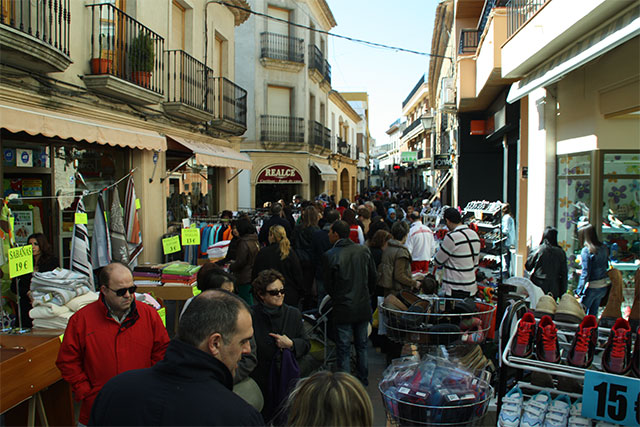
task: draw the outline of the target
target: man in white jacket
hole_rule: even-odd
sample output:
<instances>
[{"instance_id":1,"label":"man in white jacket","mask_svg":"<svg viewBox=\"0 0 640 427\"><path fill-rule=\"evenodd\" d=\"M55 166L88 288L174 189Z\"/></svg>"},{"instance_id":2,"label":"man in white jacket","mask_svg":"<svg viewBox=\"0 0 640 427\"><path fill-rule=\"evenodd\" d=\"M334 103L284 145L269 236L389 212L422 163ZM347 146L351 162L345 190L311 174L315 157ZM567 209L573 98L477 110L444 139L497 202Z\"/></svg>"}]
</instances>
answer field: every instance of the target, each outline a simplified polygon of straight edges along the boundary
<instances>
[{"instance_id":1,"label":"man in white jacket","mask_svg":"<svg viewBox=\"0 0 640 427\"><path fill-rule=\"evenodd\" d=\"M436 247L433 233L427 226L422 223L420 213L413 211L409 217L411 224L409 233L407 238L406 245L411 255L412 259L411 267L412 271L428 271L429 263L435 252Z\"/></svg>"}]
</instances>

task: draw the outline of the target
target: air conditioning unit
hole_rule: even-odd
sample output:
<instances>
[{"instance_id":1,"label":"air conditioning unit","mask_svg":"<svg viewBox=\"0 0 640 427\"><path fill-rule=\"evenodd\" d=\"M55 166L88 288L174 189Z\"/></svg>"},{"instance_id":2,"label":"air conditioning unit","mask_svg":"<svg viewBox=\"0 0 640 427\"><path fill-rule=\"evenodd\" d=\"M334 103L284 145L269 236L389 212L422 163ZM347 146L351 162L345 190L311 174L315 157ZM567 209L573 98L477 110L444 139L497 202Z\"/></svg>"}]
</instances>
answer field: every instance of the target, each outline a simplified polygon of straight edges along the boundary
<instances>
[{"instance_id":1,"label":"air conditioning unit","mask_svg":"<svg viewBox=\"0 0 640 427\"><path fill-rule=\"evenodd\" d=\"M442 77L440 81L441 86L440 89L440 109L444 110L448 110L455 109L456 105L455 90L455 81L453 77Z\"/></svg>"}]
</instances>

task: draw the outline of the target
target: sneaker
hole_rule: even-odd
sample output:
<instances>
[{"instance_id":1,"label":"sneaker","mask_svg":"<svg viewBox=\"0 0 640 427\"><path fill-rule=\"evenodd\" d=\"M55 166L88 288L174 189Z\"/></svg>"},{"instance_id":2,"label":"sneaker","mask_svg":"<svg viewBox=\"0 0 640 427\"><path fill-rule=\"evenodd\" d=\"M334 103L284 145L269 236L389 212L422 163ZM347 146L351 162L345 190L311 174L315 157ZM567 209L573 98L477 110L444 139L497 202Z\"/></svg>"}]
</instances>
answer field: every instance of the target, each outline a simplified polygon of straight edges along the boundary
<instances>
[{"instance_id":1,"label":"sneaker","mask_svg":"<svg viewBox=\"0 0 640 427\"><path fill-rule=\"evenodd\" d=\"M573 295L564 293L561 298L555 314L554 320L557 322L563 322L575 324L579 324L582 321L586 314L582 306Z\"/></svg>"},{"instance_id":2,"label":"sneaker","mask_svg":"<svg viewBox=\"0 0 640 427\"><path fill-rule=\"evenodd\" d=\"M623 318L618 318L612 329L608 340L605 346L602 361L602 367L607 372L615 374L626 375L629 371L631 367L631 330L628 321Z\"/></svg>"},{"instance_id":3,"label":"sneaker","mask_svg":"<svg viewBox=\"0 0 640 427\"><path fill-rule=\"evenodd\" d=\"M595 316L591 315L587 315L580 324L577 332L574 336L572 344L567 355L567 362L569 365L581 368L588 368L592 362L597 344L598 332L598 324Z\"/></svg>"},{"instance_id":4,"label":"sneaker","mask_svg":"<svg viewBox=\"0 0 640 427\"><path fill-rule=\"evenodd\" d=\"M536 323L534 315L530 312L526 312L520 321L516 332L516 336L512 344L512 348L511 350L514 356L526 358L530 357L533 352L536 333Z\"/></svg>"},{"instance_id":5,"label":"sneaker","mask_svg":"<svg viewBox=\"0 0 640 427\"><path fill-rule=\"evenodd\" d=\"M545 417L544 426L553 427L566 426L569 417L569 413L571 406L571 400L567 395L561 394L556 397L550 404Z\"/></svg>"},{"instance_id":6,"label":"sneaker","mask_svg":"<svg viewBox=\"0 0 640 427\"><path fill-rule=\"evenodd\" d=\"M548 406L552 399L549 392L545 390L535 395L525 403L520 426L523 427L542 427L542 426Z\"/></svg>"},{"instance_id":7,"label":"sneaker","mask_svg":"<svg viewBox=\"0 0 640 427\"><path fill-rule=\"evenodd\" d=\"M568 425L567 427L591 427L591 420L581 416L582 406L582 398L578 398L574 404L571 407L569 414Z\"/></svg>"},{"instance_id":8,"label":"sneaker","mask_svg":"<svg viewBox=\"0 0 640 427\"><path fill-rule=\"evenodd\" d=\"M534 310L535 317L540 318L546 315L553 319L557 310L557 306L555 298L550 294L546 295L543 295L538 301L536 305L535 312Z\"/></svg>"},{"instance_id":9,"label":"sneaker","mask_svg":"<svg viewBox=\"0 0 640 427\"><path fill-rule=\"evenodd\" d=\"M556 363L560 361L560 352L557 334L557 329L552 319L548 316L543 316L538 325L536 336L536 353L538 360L547 362Z\"/></svg>"},{"instance_id":10,"label":"sneaker","mask_svg":"<svg viewBox=\"0 0 640 427\"><path fill-rule=\"evenodd\" d=\"M636 334L636 338L634 350L632 360L632 370L634 375L638 378L640 378L640 327L638 327Z\"/></svg>"},{"instance_id":11,"label":"sneaker","mask_svg":"<svg viewBox=\"0 0 640 427\"><path fill-rule=\"evenodd\" d=\"M519 387L515 386L505 395L502 401L502 405L497 424L500 427L518 427L520 423L523 399L523 394Z\"/></svg>"}]
</instances>

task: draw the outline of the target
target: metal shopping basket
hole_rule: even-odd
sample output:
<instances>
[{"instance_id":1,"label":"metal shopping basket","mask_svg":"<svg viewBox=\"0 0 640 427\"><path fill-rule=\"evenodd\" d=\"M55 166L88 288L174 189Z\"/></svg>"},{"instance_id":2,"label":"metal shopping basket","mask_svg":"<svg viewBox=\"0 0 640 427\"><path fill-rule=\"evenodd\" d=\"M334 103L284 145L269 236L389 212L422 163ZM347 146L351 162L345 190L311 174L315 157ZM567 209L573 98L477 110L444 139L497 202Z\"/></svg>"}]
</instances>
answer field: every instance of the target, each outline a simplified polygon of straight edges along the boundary
<instances>
[{"instance_id":1,"label":"metal shopping basket","mask_svg":"<svg viewBox=\"0 0 640 427\"><path fill-rule=\"evenodd\" d=\"M404 343L412 343L424 345L478 344L484 341L493 324L493 319L496 307L484 302L475 302L475 312L457 312L456 307L461 307L464 303L468 309L469 302L461 299L451 298L429 297L431 298L422 298L430 303L421 306L429 306L425 311L404 311L388 306L384 302L379 306L385 323L387 336L394 341Z\"/></svg>"}]
</instances>

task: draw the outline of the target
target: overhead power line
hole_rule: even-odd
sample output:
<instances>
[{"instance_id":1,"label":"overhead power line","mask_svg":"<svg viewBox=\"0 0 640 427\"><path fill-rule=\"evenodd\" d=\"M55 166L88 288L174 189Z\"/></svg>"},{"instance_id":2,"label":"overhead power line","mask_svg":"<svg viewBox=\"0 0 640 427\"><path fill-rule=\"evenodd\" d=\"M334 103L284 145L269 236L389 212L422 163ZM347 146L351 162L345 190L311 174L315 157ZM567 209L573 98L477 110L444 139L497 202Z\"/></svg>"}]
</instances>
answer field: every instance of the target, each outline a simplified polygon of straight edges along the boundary
<instances>
[{"instance_id":1,"label":"overhead power line","mask_svg":"<svg viewBox=\"0 0 640 427\"><path fill-rule=\"evenodd\" d=\"M214 3L220 4L247 12L251 14L264 17L273 20L285 23L297 27L334 37L374 47L401 52L409 53L424 56L451 59L450 57L442 55L432 54L431 53L418 51L369 41L332 33L300 24L249 9L226 2L222 0L215 0Z\"/></svg>"}]
</instances>

